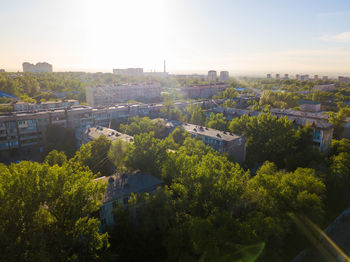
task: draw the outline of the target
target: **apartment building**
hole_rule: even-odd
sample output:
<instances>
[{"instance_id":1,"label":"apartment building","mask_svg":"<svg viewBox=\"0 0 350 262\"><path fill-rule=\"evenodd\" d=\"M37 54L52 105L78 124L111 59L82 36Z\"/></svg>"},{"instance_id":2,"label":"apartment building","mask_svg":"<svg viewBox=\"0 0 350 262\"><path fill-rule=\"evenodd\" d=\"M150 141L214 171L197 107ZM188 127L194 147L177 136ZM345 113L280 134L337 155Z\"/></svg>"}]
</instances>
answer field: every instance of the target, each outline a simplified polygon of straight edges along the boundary
<instances>
[{"instance_id":1,"label":"apartment building","mask_svg":"<svg viewBox=\"0 0 350 262\"><path fill-rule=\"evenodd\" d=\"M61 101L63 100L59 101L49 101L38 103L31 103L23 102L19 101L12 104L13 108L13 111L17 112L22 111L28 111L45 110L61 108L68 108L74 106L78 106L80 101L76 100L67 100Z\"/></svg>"},{"instance_id":2,"label":"apartment building","mask_svg":"<svg viewBox=\"0 0 350 262\"><path fill-rule=\"evenodd\" d=\"M211 82L216 82L217 78L217 72L214 70L210 70L209 72L208 70L208 74L207 78L208 76L208 81Z\"/></svg>"},{"instance_id":3,"label":"apartment building","mask_svg":"<svg viewBox=\"0 0 350 262\"><path fill-rule=\"evenodd\" d=\"M115 174L111 176L105 177L106 176L95 179L95 181L103 182L107 184L107 189L103 195L102 202L103 203L98 214L101 221L101 228L104 228L106 226L113 226L114 222L114 218L113 211L119 205L127 206L131 194L140 193L146 193L153 194L158 186L162 185L163 181L149 174L138 172Z\"/></svg>"},{"instance_id":4,"label":"apartment building","mask_svg":"<svg viewBox=\"0 0 350 262\"><path fill-rule=\"evenodd\" d=\"M123 102L126 102L130 100L135 100L145 102L155 102L160 101L161 95L161 88L159 84L135 84L131 85L101 85L93 87L86 87L86 97L88 104L94 107L97 106L101 106L112 105Z\"/></svg>"},{"instance_id":5,"label":"apartment building","mask_svg":"<svg viewBox=\"0 0 350 262\"><path fill-rule=\"evenodd\" d=\"M113 129L108 128L100 126L96 126L98 127L89 127L84 130L81 135L81 143L84 144L89 143L89 142L99 138L101 135L106 137L107 139L111 141L122 140L125 142L132 143L133 141L133 137L126 134L121 133Z\"/></svg>"},{"instance_id":6,"label":"apartment building","mask_svg":"<svg viewBox=\"0 0 350 262\"><path fill-rule=\"evenodd\" d=\"M113 69L113 73L115 74L129 76L142 76L144 74L143 69L144 68L127 68L125 69Z\"/></svg>"},{"instance_id":7,"label":"apartment building","mask_svg":"<svg viewBox=\"0 0 350 262\"><path fill-rule=\"evenodd\" d=\"M229 87L229 84L221 83L215 83L217 84L203 85L199 85L182 87L181 86L180 91L186 98L195 99L203 98L207 99L210 98L215 95L217 95L224 90Z\"/></svg>"},{"instance_id":8,"label":"apartment building","mask_svg":"<svg viewBox=\"0 0 350 262\"><path fill-rule=\"evenodd\" d=\"M315 85L313 88L314 91L323 91L327 92L334 91L335 89L335 84L325 84L323 85Z\"/></svg>"},{"instance_id":9,"label":"apartment building","mask_svg":"<svg viewBox=\"0 0 350 262\"><path fill-rule=\"evenodd\" d=\"M229 72L227 71L221 71L220 74L219 81L224 82L229 80Z\"/></svg>"},{"instance_id":10,"label":"apartment building","mask_svg":"<svg viewBox=\"0 0 350 262\"><path fill-rule=\"evenodd\" d=\"M37 73L46 72L52 72L53 70L52 65L46 62L40 62L36 64L35 65L27 62L25 62L22 64L23 70L23 72L33 72Z\"/></svg>"},{"instance_id":11,"label":"apartment building","mask_svg":"<svg viewBox=\"0 0 350 262\"><path fill-rule=\"evenodd\" d=\"M316 147L323 153L327 153L330 149L333 135L334 128L333 125L328 122L328 116L320 113L305 112L292 110L287 110L281 109L273 108L269 110L272 114L278 117L286 117L294 123L295 127L308 124L312 127L314 132L313 141ZM212 110L215 113L223 113L228 119L232 119L244 115L254 116L258 116L261 112L244 109L218 107ZM350 122L350 119L346 119L346 124Z\"/></svg>"},{"instance_id":12,"label":"apartment building","mask_svg":"<svg viewBox=\"0 0 350 262\"><path fill-rule=\"evenodd\" d=\"M350 77L339 76L338 79L338 81L340 84L350 82Z\"/></svg>"},{"instance_id":13,"label":"apartment building","mask_svg":"<svg viewBox=\"0 0 350 262\"><path fill-rule=\"evenodd\" d=\"M169 128L169 132L173 131L177 127L181 127L193 137L197 137L201 138L204 144L208 145L218 152L222 153L226 153L233 158L236 162L244 162L246 158L246 141L245 137L233 134L230 132L221 131L206 127L196 125L187 123L183 123L178 121L172 121L168 120L165 125Z\"/></svg>"}]
</instances>

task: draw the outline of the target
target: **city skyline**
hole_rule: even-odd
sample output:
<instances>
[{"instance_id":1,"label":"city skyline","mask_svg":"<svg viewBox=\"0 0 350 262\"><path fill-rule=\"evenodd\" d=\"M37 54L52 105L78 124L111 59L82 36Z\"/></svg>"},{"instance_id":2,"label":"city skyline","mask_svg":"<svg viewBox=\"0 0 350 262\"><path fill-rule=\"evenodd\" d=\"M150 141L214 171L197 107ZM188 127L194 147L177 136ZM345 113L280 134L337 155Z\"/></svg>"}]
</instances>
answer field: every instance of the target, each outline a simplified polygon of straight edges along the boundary
<instances>
[{"instance_id":1,"label":"city skyline","mask_svg":"<svg viewBox=\"0 0 350 262\"><path fill-rule=\"evenodd\" d=\"M0 13L0 21L4 25L0 30L2 38L0 44L0 67L8 71L22 71L22 62L47 62L53 65L54 71L67 71L112 72L112 68L142 67L146 71L163 69L163 60L167 59L167 68L170 73L205 73L212 69L218 71L227 70L232 75L242 74L289 73L316 73L320 75L349 75L350 47L350 4L346 1L277 1L261 2L256 0L250 1L224 1L216 2L192 0L168 1L153 0L149 1L112 1L108 0L98 1L46 1L40 0L22 1L4 1Z\"/></svg>"}]
</instances>

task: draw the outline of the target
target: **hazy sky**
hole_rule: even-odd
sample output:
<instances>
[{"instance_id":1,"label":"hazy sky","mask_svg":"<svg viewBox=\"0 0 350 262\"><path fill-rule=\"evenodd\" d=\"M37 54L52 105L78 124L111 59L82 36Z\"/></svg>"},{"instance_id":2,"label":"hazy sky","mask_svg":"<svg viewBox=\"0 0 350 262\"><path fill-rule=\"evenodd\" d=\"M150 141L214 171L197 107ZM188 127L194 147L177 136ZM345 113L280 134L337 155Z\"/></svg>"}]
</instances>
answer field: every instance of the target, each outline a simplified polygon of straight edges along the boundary
<instances>
[{"instance_id":1,"label":"hazy sky","mask_svg":"<svg viewBox=\"0 0 350 262\"><path fill-rule=\"evenodd\" d=\"M55 71L96 71L111 72L112 68L142 67L146 70L162 70L164 58L167 62L167 69L172 73L196 72L203 73L210 69L227 70L232 74L281 72L280 73L308 72L350 74L350 0L344 0L236 0L162 0L0 0L0 67L10 71L22 70L21 64L25 61L32 62L46 61L52 63Z\"/></svg>"}]
</instances>

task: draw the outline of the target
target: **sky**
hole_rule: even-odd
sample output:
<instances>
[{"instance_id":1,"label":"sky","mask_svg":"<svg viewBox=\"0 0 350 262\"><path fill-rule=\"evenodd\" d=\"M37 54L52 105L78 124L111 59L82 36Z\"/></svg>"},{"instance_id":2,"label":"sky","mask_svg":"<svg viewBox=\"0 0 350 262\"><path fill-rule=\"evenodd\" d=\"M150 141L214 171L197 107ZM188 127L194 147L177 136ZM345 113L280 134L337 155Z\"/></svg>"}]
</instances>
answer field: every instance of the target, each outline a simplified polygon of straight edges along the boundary
<instances>
[{"instance_id":1,"label":"sky","mask_svg":"<svg viewBox=\"0 0 350 262\"><path fill-rule=\"evenodd\" d=\"M344 0L216 0L35 0L0 0L0 67L8 71L22 71L22 62L36 63L45 61L53 64L54 71L69 71L112 72L112 68L142 67L146 71L163 71L163 60L166 59L167 69L170 73L205 73L209 70L227 70L232 75L279 73L310 73L334 75L350 75L350 0Z\"/></svg>"}]
</instances>

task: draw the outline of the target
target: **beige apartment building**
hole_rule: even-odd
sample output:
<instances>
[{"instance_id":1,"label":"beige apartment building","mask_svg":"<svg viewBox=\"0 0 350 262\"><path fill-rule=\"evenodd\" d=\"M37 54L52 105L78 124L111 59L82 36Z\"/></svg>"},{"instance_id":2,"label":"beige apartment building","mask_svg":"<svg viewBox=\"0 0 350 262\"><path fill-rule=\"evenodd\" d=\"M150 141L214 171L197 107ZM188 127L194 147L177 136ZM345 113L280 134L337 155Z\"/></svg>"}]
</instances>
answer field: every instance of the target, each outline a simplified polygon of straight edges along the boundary
<instances>
[{"instance_id":1,"label":"beige apartment building","mask_svg":"<svg viewBox=\"0 0 350 262\"><path fill-rule=\"evenodd\" d=\"M118 103L126 102L130 100L135 100L145 102L156 102L160 101L161 95L161 88L159 84L134 84L130 85L101 85L93 87L86 87L86 99L88 104L93 107L97 106L101 106L112 105Z\"/></svg>"}]
</instances>

